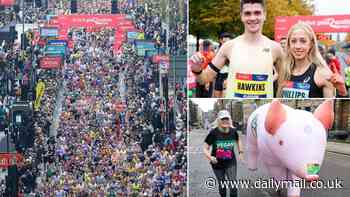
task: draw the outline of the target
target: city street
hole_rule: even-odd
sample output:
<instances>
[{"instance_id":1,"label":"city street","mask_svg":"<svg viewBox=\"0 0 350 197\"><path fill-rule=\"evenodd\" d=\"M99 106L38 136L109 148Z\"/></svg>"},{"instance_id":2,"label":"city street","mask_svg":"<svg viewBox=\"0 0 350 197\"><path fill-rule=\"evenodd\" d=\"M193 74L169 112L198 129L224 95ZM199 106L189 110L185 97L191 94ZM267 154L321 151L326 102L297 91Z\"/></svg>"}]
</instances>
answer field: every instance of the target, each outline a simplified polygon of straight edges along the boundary
<instances>
[{"instance_id":1,"label":"city street","mask_svg":"<svg viewBox=\"0 0 350 197\"><path fill-rule=\"evenodd\" d=\"M189 196L194 197L200 196L213 197L220 197L216 188L214 191L206 188L205 181L208 177L214 177L211 167L204 155L202 149L204 140L207 134L207 130L197 130L199 129L190 131L189 140L189 172L188 176L189 180ZM340 153L331 152L327 152L320 173L321 180L327 181L337 179L342 181L343 189L312 189L302 189L301 197L341 197L350 196L350 155L338 154ZM266 172L259 162L258 170L254 172L249 171L244 165L242 161L238 161L237 179L248 179L255 180L259 178L266 179L268 178ZM274 189L239 189L239 197L277 197L278 195ZM242 136L242 144L245 145L245 140ZM286 192L284 189L283 193L286 197ZM348 143L343 145L348 148Z\"/></svg>"},{"instance_id":2,"label":"city street","mask_svg":"<svg viewBox=\"0 0 350 197\"><path fill-rule=\"evenodd\" d=\"M87 1L66 0L0 1L0 111L0 197L35 196L41 197L54 196L178 196L186 195L187 158L186 135L186 69L187 1L161 1L109 0ZM9 131L9 136L4 135L5 128ZM11 143L8 151L7 140Z\"/></svg>"}]
</instances>

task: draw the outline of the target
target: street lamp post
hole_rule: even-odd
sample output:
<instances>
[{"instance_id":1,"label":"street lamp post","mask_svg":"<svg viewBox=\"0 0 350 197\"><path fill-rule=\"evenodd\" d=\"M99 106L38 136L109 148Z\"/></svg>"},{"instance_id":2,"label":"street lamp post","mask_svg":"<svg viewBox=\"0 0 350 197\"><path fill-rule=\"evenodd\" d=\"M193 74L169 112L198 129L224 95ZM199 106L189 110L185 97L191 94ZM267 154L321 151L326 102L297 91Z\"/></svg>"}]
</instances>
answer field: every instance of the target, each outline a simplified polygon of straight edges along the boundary
<instances>
[{"instance_id":1,"label":"street lamp post","mask_svg":"<svg viewBox=\"0 0 350 197\"><path fill-rule=\"evenodd\" d=\"M9 127L5 128L6 140L6 151L8 154L9 150L9 134L10 130L9 132L10 127L8 126Z\"/></svg>"},{"instance_id":2,"label":"street lamp post","mask_svg":"<svg viewBox=\"0 0 350 197\"><path fill-rule=\"evenodd\" d=\"M21 39L22 37L21 41L22 39L21 43L22 41L22 50L26 49L25 48L24 43L25 38L24 37L24 25L25 27L24 23L25 21L25 17L24 10L25 12L24 5L24 0L22 0L22 34Z\"/></svg>"}]
</instances>

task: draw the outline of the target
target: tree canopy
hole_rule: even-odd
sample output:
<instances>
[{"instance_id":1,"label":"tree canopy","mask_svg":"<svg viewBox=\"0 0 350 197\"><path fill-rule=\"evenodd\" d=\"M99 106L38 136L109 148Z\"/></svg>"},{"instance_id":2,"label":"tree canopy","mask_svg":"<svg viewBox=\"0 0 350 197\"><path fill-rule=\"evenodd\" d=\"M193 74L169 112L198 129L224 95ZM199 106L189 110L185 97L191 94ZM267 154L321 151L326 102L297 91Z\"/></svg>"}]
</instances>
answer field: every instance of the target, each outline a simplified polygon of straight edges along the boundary
<instances>
[{"instance_id":1,"label":"tree canopy","mask_svg":"<svg viewBox=\"0 0 350 197\"><path fill-rule=\"evenodd\" d=\"M199 38L206 38L217 39L220 33L225 32L230 32L237 36L242 33L244 28L240 18L240 0L189 0L189 33ZM263 34L273 39L274 35L274 25L276 16L310 15L312 15L314 10L312 1L306 0L266 0L267 19L266 19L263 31Z\"/></svg>"}]
</instances>

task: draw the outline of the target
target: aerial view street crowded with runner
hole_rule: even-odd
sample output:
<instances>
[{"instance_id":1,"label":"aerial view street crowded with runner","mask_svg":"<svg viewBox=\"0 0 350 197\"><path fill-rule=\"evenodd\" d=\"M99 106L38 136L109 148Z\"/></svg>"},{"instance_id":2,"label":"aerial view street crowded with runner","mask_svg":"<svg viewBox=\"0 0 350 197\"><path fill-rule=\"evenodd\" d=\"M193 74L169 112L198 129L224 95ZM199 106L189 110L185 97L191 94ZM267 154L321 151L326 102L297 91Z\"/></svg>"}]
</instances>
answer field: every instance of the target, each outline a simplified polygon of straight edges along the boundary
<instances>
[{"instance_id":1,"label":"aerial view street crowded with runner","mask_svg":"<svg viewBox=\"0 0 350 197\"><path fill-rule=\"evenodd\" d=\"M178 57L186 55L186 33L187 1L136 1L132 0L74 1L64 0L24 1L1 1L1 35L0 68L1 94L0 98L1 148L1 196L82 196L185 196L187 175L186 136L186 111L185 74L180 75L176 69L182 65L186 68L186 61L180 62Z\"/></svg>"}]
</instances>

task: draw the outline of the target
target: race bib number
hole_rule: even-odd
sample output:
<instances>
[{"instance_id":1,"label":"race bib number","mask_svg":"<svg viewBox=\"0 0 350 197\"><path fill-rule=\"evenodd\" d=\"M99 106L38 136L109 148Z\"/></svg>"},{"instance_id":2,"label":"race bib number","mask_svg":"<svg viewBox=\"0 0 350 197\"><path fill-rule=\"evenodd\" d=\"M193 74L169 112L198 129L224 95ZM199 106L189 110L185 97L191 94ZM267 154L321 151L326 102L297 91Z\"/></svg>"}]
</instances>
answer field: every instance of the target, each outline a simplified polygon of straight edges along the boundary
<instances>
[{"instance_id":1,"label":"race bib number","mask_svg":"<svg viewBox=\"0 0 350 197\"><path fill-rule=\"evenodd\" d=\"M236 73L235 80L234 93L234 97L247 98L267 98L268 92L268 75L266 74L248 74Z\"/></svg>"},{"instance_id":2,"label":"race bib number","mask_svg":"<svg viewBox=\"0 0 350 197\"><path fill-rule=\"evenodd\" d=\"M216 152L216 157L217 159L228 160L233 158L233 150L234 142L231 140L218 140L216 144L217 147Z\"/></svg>"},{"instance_id":3,"label":"race bib number","mask_svg":"<svg viewBox=\"0 0 350 197\"><path fill-rule=\"evenodd\" d=\"M295 82L289 81L286 86L282 91L282 97L285 98L309 98L310 86L311 85L307 83Z\"/></svg>"}]
</instances>

